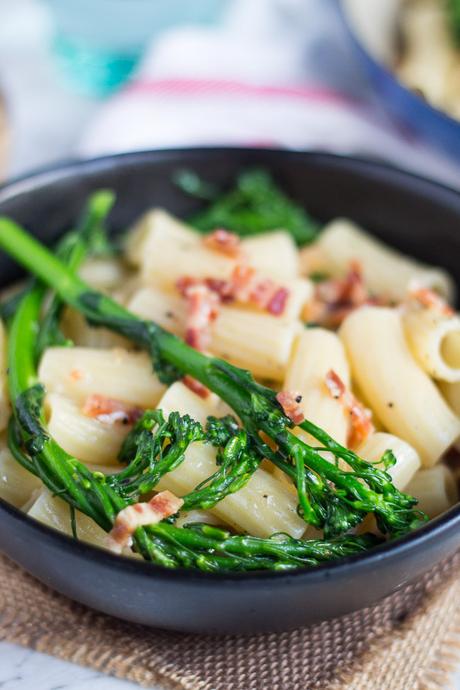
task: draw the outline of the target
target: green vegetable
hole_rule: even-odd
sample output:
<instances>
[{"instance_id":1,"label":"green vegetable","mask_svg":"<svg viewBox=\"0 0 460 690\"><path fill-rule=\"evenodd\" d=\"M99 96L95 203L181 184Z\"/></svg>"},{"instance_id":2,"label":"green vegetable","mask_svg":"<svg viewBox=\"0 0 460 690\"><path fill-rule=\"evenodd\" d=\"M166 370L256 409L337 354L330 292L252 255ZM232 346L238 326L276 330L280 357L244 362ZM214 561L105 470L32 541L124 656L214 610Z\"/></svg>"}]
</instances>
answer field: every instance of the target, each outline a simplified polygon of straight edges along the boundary
<instances>
[{"instance_id":1,"label":"green vegetable","mask_svg":"<svg viewBox=\"0 0 460 690\"><path fill-rule=\"evenodd\" d=\"M255 382L250 374L219 359L207 356L189 347L180 339L165 331L155 323L140 319L107 297L92 290L45 248L12 221L3 217L0 221L0 245L18 261L54 290L62 300L81 312L92 324L107 327L129 338L151 353L154 364L160 375L191 375L222 398L235 412L240 419L251 445L258 450L260 455L271 460L296 482L299 496L299 510L306 522L323 529L327 538L342 534L360 522L367 513L373 513L382 532L391 537L399 536L411 530L427 518L414 509L416 500L395 488L388 473L361 459L353 452L337 443L324 431L306 419L300 426L315 438L320 447L314 447L305 443L289 431L292 423L284 414L273 391ZM343 471L322 457L320 450L331 452L336 459L343 459L351 468L350 472ZM16 369L21 366L21 360L11 363L13 383ZM269 446L261 437L262 431L272 442ZM20 390L12 385L13 391Z\"/></svg>"},{"instance_id":2,"label":"green vegetable","mask_svg":"<svg viewBox=\"0 0 460 690\"><path fill-rule=\"evenodd\" d=\"M235 187L229 191L218 195L212 186L201 180L198 175L189 170L181 171L176 175L175 182L188 194L211 202L202 210L188 220L199 231L206 233L219 228L224 228L241 236L256 235L267 231L283 229L289 231L298 245L303 245L312 241L318 232L318 226L301 207L289 199L280 189L266 171L255 169L241 173L237 178Z\"/></svg>"},{"instance_id":3,"label":"green vegetable","mask_svg":"<svg viewBox=\"0 0 460 690\"><path fill-rule=\"evenodd\" d=\"M38 326L44 291L37 286L24 297L11 323L9 359L9 384L15 412L9 426L9 445L16 459L27 469L41 478L51 492L67 502L73 511L77 509L90 517L108 532L113 526L116 516L130 502L119 496L117 485L97 472L92 472L74 458L61 449L46 431L43 413L43 387L37 382L34 335ZM134 535L134 547L145 559L166 567L192 567L207 571L247 570L262 569L278 570L318 564L329 559L349 555L363 551L380 541L371 535L339 538L328 542L316 540L309 541L297 540L282 535L268 539L234 536L224 530L203 526L179 528L165 522L146 528L138 528ZM124 451L129 452L131 442L136 449L141 444L133 436L125 445ZM137 432L147 429L148 425L137 427ZM164 422L159 412L160 425Z\"/></svg>"},{"instance_id":4,"label":"green vegetable","mask_svg":"<svg viewBox=\"0 0 460 690\"><path fill-rule=\"evenodd\" d=\"M67 264L70 270L76 272L87 254L97 255L113 253L106 235L105 221L115 201L115 194L109 190L99 190L90 197L83 214L79 227L73 232L67 234L58 246L58 254ZM37 354L39 358L50 345L57 345L66 346L72 344L63 334L60 328L60 321L64 304L58 297L54 296L51 301L40 329L37 342Z\"/></svg>"},{"instance_id":5,"label":"green vegetable","mask_svg":"<svg viewBox=\"0 0 460 690\"><path fill-rule=\"evenodd\" d=\"M228 495L237 491L245 485L260 464L262 458L250 442L244 430L240 429L233 418L227 417L220 419L210 417L205 431L199 423L193 420L187 415L182 416L177 412L172 412L166 421L161 410L146 411L128 435L122 447L119 458L123 462L129 463L125 470L105 478L106 483L117 491L124 498L136 501L153 490L163 476L177 468L184 460L186 451L191 443L198 441L211 443L218 448L217 461L218 467L217 471L184 497L184 510L210 508Z\"/></svg>"},{"instance_id":6,"label":"green vegetable","mask_svg":"<svg viewBox=\"0 0 460 690\"><path fill-rule=\"evenodd\" d=\"M457 46L460 47L460 0L446 0L447 15L450 28L453 38Z\"/></svg>"}]
</instances>

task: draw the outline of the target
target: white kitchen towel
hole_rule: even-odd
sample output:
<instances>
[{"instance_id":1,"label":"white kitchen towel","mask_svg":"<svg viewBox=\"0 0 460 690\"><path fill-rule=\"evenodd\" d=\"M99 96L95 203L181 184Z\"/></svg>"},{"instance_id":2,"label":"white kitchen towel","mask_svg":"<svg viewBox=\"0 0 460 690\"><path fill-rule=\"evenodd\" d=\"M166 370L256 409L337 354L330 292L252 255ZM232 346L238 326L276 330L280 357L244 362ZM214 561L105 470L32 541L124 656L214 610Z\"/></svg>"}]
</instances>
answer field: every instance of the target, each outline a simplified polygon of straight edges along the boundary
<instances>
[{"instance_id":1,"label":"white kitchen towel","mask_svg":"<svg viewBox=\"0 0 460 690\"><path fill-rule=\"evenodd\" d=\"M460 168L405 129L398 126L376 107L364 76L360 72L329 0L241 0L234 4L223 26L215 29L188 28L171 31L151 50L134 80L100 109L86 131L79 148L81 155L92 156L116 152L192 145L239 145L287 148L301 150L316 149L381 159L460 188Z\"/></svg>"}]
</instances>

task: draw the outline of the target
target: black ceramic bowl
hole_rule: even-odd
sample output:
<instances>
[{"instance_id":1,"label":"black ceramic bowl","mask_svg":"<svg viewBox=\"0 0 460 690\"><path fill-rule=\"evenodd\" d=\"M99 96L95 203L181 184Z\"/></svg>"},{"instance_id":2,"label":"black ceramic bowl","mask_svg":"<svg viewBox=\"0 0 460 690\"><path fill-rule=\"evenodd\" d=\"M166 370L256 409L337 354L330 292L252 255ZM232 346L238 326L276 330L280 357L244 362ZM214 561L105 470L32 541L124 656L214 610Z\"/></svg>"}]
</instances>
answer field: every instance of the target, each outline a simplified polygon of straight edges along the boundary
<instances>
[{"instance_id":1,"label":"black ceramic bowl","mask_svg":"<svg viewBox=\"0 0 460 690\"><path fill-rule=\"evenodd\" d=\"M421 575L440 560L452 554L460 545L460 509L459 505L411 535L364 554L313 569L286 573L262 573L219 575L180 570L168 571L143 562L124 559L67 537L31 519L0 500L0 549L40 580L68 596L91 607L131 621L175 630L209 632L251 632L294 628L369 606ZM89 192L101 186L114 188L119 196L112 217L114 229L123 228L155 203L183 216L194 210L196 203L183 195L171 182L172 173L180 167L189 167L219 184L230 183L241 168L260 165L270 170L286 191L322 221L341 215L350 217L395 246L422 259L445 266L460 281L460 195L441 186L382 165L330 155L242 149L191 149L130 154L65 165L9 184L0 190L0 214L8 214L49 243L75 220ZM6 284L19 273L6 256L0 255L1 285Z\"/></svg>"}]
</instances>

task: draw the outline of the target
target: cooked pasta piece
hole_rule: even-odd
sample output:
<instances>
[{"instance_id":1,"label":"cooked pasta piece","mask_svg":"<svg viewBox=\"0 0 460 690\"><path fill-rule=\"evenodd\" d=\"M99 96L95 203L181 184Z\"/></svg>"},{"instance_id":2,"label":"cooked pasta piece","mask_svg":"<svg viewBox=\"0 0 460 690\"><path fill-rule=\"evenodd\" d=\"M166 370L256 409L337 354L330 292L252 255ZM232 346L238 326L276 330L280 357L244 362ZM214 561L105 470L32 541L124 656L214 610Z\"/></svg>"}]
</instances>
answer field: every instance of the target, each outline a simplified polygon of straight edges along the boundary
<instances>
[{"instance_id":1,"label":"cooked pasta piece","mask_svg":"<svg viewBox=\"0 0 460 690\"><path fill-rule=\"evenodd\" d=\"M460 318L454 314L446 314L434 308L428 308L410 303L402 311L404 330L412 352L422 368L433 378L452 383L460 381Z\"/></svg>"},{"instance_id":2,"label":"cooked pasta piece","mask_svg":"<svg viewBox=\"0 0 460 690\"><path fill-rule=\"evenodd\" d=\"M261 313L257 314L237 308L229 307L222 310L218 318L211 326L211 349L213 353L241 367L248 369L257 377L279 381L284 378L294 338L300 326L296 323L289 323L283 322L272 316Z\"/></svg>"},{"instance_id":3,"label":"cooked pasta piece","mask_svg":"<svg viewBox=\"0 0 460 690\"><path fill-rule=\"evenodd\" d=\"M44 487L28 511L28 515L33 518L44 524L68 535L72 536L71 518L70 507L62 499L52 496L48 490ZM90 518L78 511L75 514L77 536L79 540L92 544L99 547L108 549L108 538L106 533Z\"/></svg>"},{"instance_id":4,"label":"cooked pasta piece","mask_svg":"<svg viewBox=\"0 0 460 690\"><path fill-rule=\"evenodd\" d=\"M418 453L424 466L430 466L437 462L446 449L454 443L460 434L460 420L453 414L433 382L419 366L413 357L406 342L399 312L395 309L367 306L354 312L344 321L340 332L351 366L352 374L381 421L389 431L412 445Z\"/></svg>"},{"instance_id":5,"label":"cooked pasta piece","mask_svg":"<svg viewBox=\"0 0 460 690\"><path fill-rule=\"evenodd\" d=\"M313 274L320 274L327 275L330 269L330 265L326 255L319 245L318 241L315 242L301 249L299 253L300 273L303 275L309 276Z\"/></svg>"},{"instance_id":6,"label":"cooked pasta piece","mask_svg":"<svg viewBox=\"0 0 460 690\"><path fill-rule=\"evenodd\" d=\"M415 449L406 442L392 434L381 432L376 432L368 437L356 450L359 456L370 462L375 463L379 461L387 450L391 450L396 458L396 464L387 470L391 476L394 484L399 490L404 490L407 485L415 474L420 468L421 464L419 456Z\"/></svg>"},{"instance_id":7,"label":"cooked pasta piece","mask_svg":"<svg viewBox=\"0 0 460 690\"><path fill-rule=\"evenodd\" d=\"M217 526L223 526L223 521L218 519L218 518L207 510L196 510L191 510L187 512L180 513L174 524L178 527L182 527L186 525L199 523L200 524L207 524Z\"/></svg>"},{"instance_id":8,"label":"cooked pasta piece","mask_svg":"<svg viewBox=\"0 0 460 690\"><path fill-rule=\"evenodd\" d=\"M137 406L146 408L155 406L165 389L153 371L149 356L145 353L128 352L121 348L106 350L77 347L53 347L46 350L39 367L39 378L49 392L62 394L79 403L83 403L89 395L98 394Z\"/></svg>"},{"instance_id":9,"label":"cooked pasta piece","mask_svg":"<svg viewBox=\"0 0 460 690\"><path fill-rule=\"evenodd\" d=\"M439 384L439 388L443 396L456 415L460 418L460 382L454 383L442 382L442 380Z\"/></svg>"},{"instance_id":10,"label":"cooked pasta piece","mask_svg":"<svg viewBox=\"0 0 460 690\"><path fill-rule=\"evenodd\" d=\"M294 280L287 281L283 284L289 292L284 309L278 318L288 321L299 320L301 316L306 304L313 299L314 287L312 282L302 278Z\"/></svg>"},{"instance_id":11,"label":"cooked pasta piece","mask_svg":"<svg viewBox=\"0 0 460 690\"><path fill-rule=\"evenodd\" d=\"M126 260L134 266L142 267L145 257L147 246L153 236L158 232L162 235L169 234L172 242L179 242L184 239L190 241L191 237L191 229L185 224L163 209L156 208L147 211L139 218L131 229L126 235L124 248Z\"/></svg>"},{"instance_id":12,"label":"cooked pasta piece","mask_svg":"<svg viewBox=\"0 0 460 690\"><path fill-rule=\"evenodd\" d=\"M178 279L184 276L199 278L216 276L221 279L229 278L235 265L235 259L207 248L203 242L203 237L164 211L157 209L148 213L140 226L141 230L137 229L137 251L128 245L127 254L134 262L138 251L141 261L142 278L146 284L158 285L164 289L174 289Z\"/></svg>"},{"instance_id":13,"label":"cooked pasta piece","mask_svg":"<svg viewBox=\"0 0 460 690\"><path fill-rule=\"evenodd\" d=\"M340 401L331 396L326 386L326 376L332 368L338 374L346 386L350 386L350 373L343 345L338 336L331 332L321 328L304 329L296 338L287 370L283 386L284 390L295 390L303 397L300 405L305 417L324 429L340 444L346 445L348 432L348 418ZM309 437L305 432L300 432L301 436Z\"/></svg>"},{"instance_id":14,"label":"cooked pasta piece","mask_svg":"<svg viewBox=\"0 0 460 690\"><path fill-rule=\"evenodd\" d=\"M120 260L111 258L92 258L86 260L79 270L79 274L88 284L97 289L104 292L110 292L120 287L128 278L128 272Z\"/></svg>"},{"instance_id":15,"label":"cooked pasta piece","mask_svg":"<svg viewBox=\"0 0 460 690\"><path fill-rule=\"evenodd\" d=\"M215 354L239 366L247 368L256 376L280 381L284 377L294 337L300 326L297 322L290 323L269 314L254 312L241 308L222 306L219 311L219 316L210 326L210 351ZM133 296L128 308L140 316L151 319L176 334L183 336L186 322L186 306L184 300L178 296L165 293L153 288L144 288Z\"/></svg>"},{"instance_id":16,"label":"cooked pasta piece","mask_svg":"<svg viewBox=\"0 0 460 690\"><path fill-rule=\"evenodd\" d=\"M6 347L7 343L5 329L1 320L0 321L0 432L6 428L10 414L10 408L7 390L7 366L6 362L7 356L7 351Z\"/></svg>"},{"instance_id":17,"label":"cooked pasta piece","mask_svg":"<svg viewBox=\"0 0 460 690\"><path fill-rule=\"evenodd\" d=\"M117 459L122 443L128 432L130 427L121 423L104 421L85 415L79 405L72 400L56 393L52 393L46 396L46 406L49 419L48 426L50 434L65 451L82 461L95 465L118 464Z\"/></svg>"},{"instance_id":18,"label":"cooked pasta piece","mask_svg":"<svg viewBox=\"0 0 460 690\"><path fill-rule=\"evenodd\" d=\"M358 262L363 272L365 284L373 294L397 301L403 300L409 288L423 287L435 289L450 301L453 295L453 284L447 273L441 269L431 268L397 252L368 234L349 220L337 219L328 224L319 237L318 246L325 255L330 271L338 276L346 273L352 261Z\"/></svg>"},{"instance_id":19,"label":"cooked pasta piece","mask_svg":"<svg viewBox=\"0 0 460 690\"><path fill-rule=\"evenodd\" d=\"M145 214L128 235L125 249L128 260L136 266L142 265L145 278L166 287L174 284L177 279L183 275L198 277L217 276L221 278L229 277L236 263L237 257L226 256L207 247L203 241L203 237L187 225L161 209L155 209ZM241 252L251 266L264 275L280 280L294 279L299 273L299 261L297 248L289 233L281 230L246 239L241 241ZM155 267L161 262L162 257L172 269L171 276L167 277L167 271L164 265L160 266L160 273L155 276ZM162 249L166 249L166 255L162 254ZM158 256L151 256L155 252Z\"/></svg>"},{"instance_id":20,"label":"cooked pasta piece","mask_svg":"<svg viewBox=\"0 0 460 690\"><path fill-rule=\"evenodd\" d=\"M297 514L297 496L271 474L259 468L246 485L237 492L228 496L214 506L209 512L220 520L240 531L263 537L267 537L276 532L285 532L295 537L299 537L305 532L306 524ZM158 486L161 490L168 489L178 496L183 496L216 471L216 449L209 445L195 442L188 449L182 464L174 470L163 477ZM187 413L203 423L209 414L213 414L214 406L211 402L202 400L191 392L180 383L174 383L157 406L167 414L175 410L183 414Z\"/></svg>"},{"instance_id":21,"label":"cooked pasta piece","mask_svg":"<svg viewBox=\"0 0 460 690\"><path fill-rule=\"evenodd\" d=\"M74 345L84 347L102 349L123 348L127 349L132 348L132 343L125 338L110 330L102 327L98 328L90 326L84 317L78 312L70 308L65 308L61 321L61 328L63 333Z\"/></svg>"},{"instance_id":22,"label":"cooked pasta piece","mask_svg":"<svg viewBox=\"0 0 460 690\"><path fill-rule=\"evenodd\" d=\"M6 445L6 440L0 438L0 497L18 508L22 508L29 500L34 492L42 486L41 481L21 466L13 457Z\"/></svg>"},{"instance_id":23,"label":"cooked pasta piece","mask_svg":"<svg viewBox=\"0 0 460 690\"><path fill-rule=\"evenodd\" d=\"M282 282L291 280L299 275L299 253L291 235L284 231L276 231L245 239L241 243L242 251L246 257L249 264L262 274Z\"/></svg>"},{"instance_id":24,"label":"cooked pasta piece","mask_svg":"<svg viewBox=\"0 0 460 690\"><path fill-rule=\"evenodd\" d=\"M128 309L137 315L154 321L167 330L177 335L184 335L186 315L186 305L184 299L178 294L166 292L156 287L144 287L135 293L127 305Z\"/></svg>"},{"instance_id":25,"label":"cooked pasta piece","mask_svg":"<svg viewBox=\"0 0 460 690\"><path fill-rule=\"evenodd\" d=\"M442 463L434 467L427 469L423 469L417 472L409 484L405 487L405 491L418 499L418 508L424 512L431 518L435 517L447 510L459 500L458 490L453 473L447 466Z\"/></svg>"}]
</instances>

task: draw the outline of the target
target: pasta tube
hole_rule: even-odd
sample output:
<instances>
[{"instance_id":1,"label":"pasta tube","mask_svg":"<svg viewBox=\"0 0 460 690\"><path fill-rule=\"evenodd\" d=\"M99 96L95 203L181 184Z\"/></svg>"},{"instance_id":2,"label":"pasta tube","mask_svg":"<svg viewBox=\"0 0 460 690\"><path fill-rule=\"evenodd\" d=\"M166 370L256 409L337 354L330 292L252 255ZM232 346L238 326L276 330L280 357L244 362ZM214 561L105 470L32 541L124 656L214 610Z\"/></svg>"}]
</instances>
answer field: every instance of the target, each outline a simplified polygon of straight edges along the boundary
<instances>
[{"instance_id":1,"label":"pasta tube","mask_svg":"<svg viewBox=\"0 0 460 690\"><path fill-rule=\"evenodd\" d=\"M121 262L115 259L96 258L92 258L86 260L79 270L79 274L88 284L97 289L104 292L110 292L120 286L126 281L128 276L127 271Z\"/></svg>"},{"instance_id":2,"label":"pasta tube","mask_svg":"<svg viewBox=\"0 0 460 690\"><path fill-rule=\"evenodd\" d=\"M126 338L108 329L101 327L98 328L90 326L84 317L78 312L70 308L66 308L61 319L61 328L64 335L76 346L91 348L104 349L121 348L128 349L133 346Z\"/></svg>"},{"instance_id":3,"label":"pasta tube","mask_svg":"<svg viewBox=\"0 0 460 690\"><path fill-rule=\"evenodd\" d=\"M293 341L299 327L297 322L290 323L271 315L259 312L252 312L243 308L222 306L219 311L219 316L210 326L210 344L209 349L212 353L249 370L256 376L280 381L284 377ZM168 330L180 336L184 335L186 316L186 307L184 301L178 295L170 295L153 288L145 288L135 294L129 305L129 309L140 316L154 320Z\"/></svg>"},{"instance_id":4,"label":"pasta tube","mask_svg":"<svg viewBox=\"0 0 460 690\"><path fill-rule=\"evenodd\" d=\"M373 294L386 297L399 302L404 299L409 288L427 287L436 290L450 301L453 295L453 282L446 272L440 269L428 267L388 247L347 219L337 219L328 224L319 237L318 246L326 258L331 271L336 274L346 274L351 262L356 260L361 266L365 284Z\"/></svg>"},{"instance_id":5,"label":"pasta tube","mask_svg":"<svg viewBox=\"0 0 460 690\"><path fill-rule=\"evenodd\" d=\"M415 361L406 342L399 312L394 309L379 307L362 307L347 317L339 331L351 365L353 375L380 420L389 431L409 443L419 454L422 464L427 467L436 463L446 449L454 443L460 434L460 421L451 411L433 382Z\"/></svg>"},{"instance_id":6,"label":"pasta tube","mask_svg":"<svg viewBox=\"0 0 460 690\"><path fill-rule=\"evenodd\" d=\"M301 407L305 417L324 429L340 444L347 445L348 420L343 406L339 400L333 398L327 389L325 381L327 373L332 369L338 374L346 386L350 386L350 373L343 345L338 336L334 333L321 328L304 329L296 338L287 370L283 386L285 390L294 390L302 395Z\"/></svg>"},{"instance_id":7,"label":"pasta tube","mask_svg":"<svg viewBox=\"0 0 460 690\"><path fill-rule=\"evenodd\" d=\"M65 451L82 461L94 465L102 465L117 464L117 457L124 439L130 428L120 423L103 422L98 419L84 415L78 405L70 399L56 393L52 393L46 396L46 407L49 418L48 427L50 434Z\"/></svg>"},{"instance_id":8,"label":"pasta tube","mask_svg":"<svg viewBox=\"0 0 460 690\"><path fill-rule=\"evenodd\" d=\"M71 517L69 505L61 499L57 497L53 497L47 489L43 488L31 507L28 511L28 515L33 518L44 524L68 535L72 537ZM107 534L91 519L77 510L75 515L77 536L79 540L89 543L102 548L108 548Z\"/></svg>"},{"instance_id":9,"label":"pasta tube","mask_svg":"<svg viewBox=\"0 0 460 690\"><path fill-rule=\"evenodd\" d=\"M164 211L160 210L154 210L144 219L145 227L141 234L144 239L141 243L142 251L138 247L141 257L141 267L144 284L158 285L164 289L173 289L178 279L184 276L199 278L210 277L229 278L235 265L235 259L210 249L203 244L202 237L182 223ZM133 256L133 250L128 247L128 256Z\"/></svg>"},{"instance_id":10,"label":"pasta tube","mask_svg":"<svg viewBox=\"0 0 460 690\"><path fill-rule=\"evenodd\" d=\"M374 463L378 462L387 450L391 450L396 458L396 464L387 470L391 476L394 484L399 490L404 490L415 474L420 468L421 464L419 456L415 449L405 441L391 434L380 432L376 432L368 437L356 450L357 454L369 462Z\"/></svg>"},{"instance_id":11,"label":"pasta tube","mask_svg":"<svg viewBox=\"0 0 460 690\"><path fill-rule=\"evenodd\" d=\"M291 280L299 275L299 253L291 235L284 231L276 231L245 239L241 243L242 250L249 264L262 274L283 282Z\"/></svg>"},{"instance_id":12,"label":"pasta tube","mask_svg":"<svg viewBox=\"0 0 460 690\"><path fill-rule=\"evenodd\" d=\"M53 347L46 350L39 367L39 378L49 392L66 396L79 403L83 403L89 395L98 394L144 408L155 407L165 389L153 371L148 355L144 353L129 352L120 348L108 350L74 347Z\"/></svg>"},{"instance_id":13,"label":"pasta tube","mask_svg":"<svg viewBox=\"0 0 460 690\"><path fill-rule=\"evenodd\" d=\"M423 469L416 473L411 481L406 487L405 491L418 499L418 508L424 512L431 518L443 513L458 501L458 491L454 476L450 469L442 463L436 466L428 469Z\"/></svg>"},{"instance_id":14,"label":"pasta tube","mask_svg":"<svg viewBox=\"0 0 460 690\"><path fill-rule=\"evenodd\" d=\"M405 333L412 352L420 365L431 377L452 383L460 381L460 319L457 315L447 316L432 309L408 305L403 311L403 321Z\"/></svg>"},{"instance_id":15,"label":"pasta tube","mask_svg":"<svg viewBox=\"0 0 460 690\"><path fill-rule=\"evenodd\" d=\"M34 491L41 487L41 481L36 477L25 469L14 459L6 445L0 442L0 497L17 508L22 508L31 497Z\"/></svg>"},{"instance_id":16,"label":"pasta tube","mask_svg":"<svg viewBox=\"0 0 460 690\"><path fill-rule=\"evenodd\" d=\"M445 399L456 415L460 417L460 382L456 383L440 382L439 387L441 392Z\"/></svg>"},{"instance_id":17,"label":"pasta tube","mask_svg":"<svg viewBox=\"0 0 460 690\"><path fill-rule=\"evenodd\" d=\"M291 493L289 488L276 479L271 473L258 469L246 485L237 492L228 496L211 508L209 512L220 520L242 532L248 532L256 536L267 537L276 532L285 532L294 537L301 537L306 528L305 522L297 515L297 496ZM182 464L162 478L158 486L160 490L167 489L180 496L189 492L216 471L216 450L212 446L201 443L194 443L187 450ZM203 421L215 409L209 401L204 401L190 391L182 383L175 383L166 393L158 405L166 415L175 410L182 414L187 413L199 421Z\"/></svg>"},{"instance_id":18,"label":"pasta tube","mask_svg":"<svg viewBox=\"0 0 460 690\"><path fill-rule=\"evenodd\" d=\"M133 264L142 267L146 283L154 282L166 287L173 285L178 278L184 275L199 277L217 276L220 278L229 277L236 264L236 258L223 255L203 246L203 237L188 226L161 209L153 209L143 217L128 236L125 249L128 260ZM291 235L283 230L241 240L242 253L250 265L263 275L280 280L291 280L299 275L299 255ZM168 279L166 267L162 263L161 258L166 258L167 265L172 271ZM160 263L160 272L155 271ZM164 249L167 254L161 254ZM153 257L152 252L158 253Z\"/></svg>"}]
</instances>

